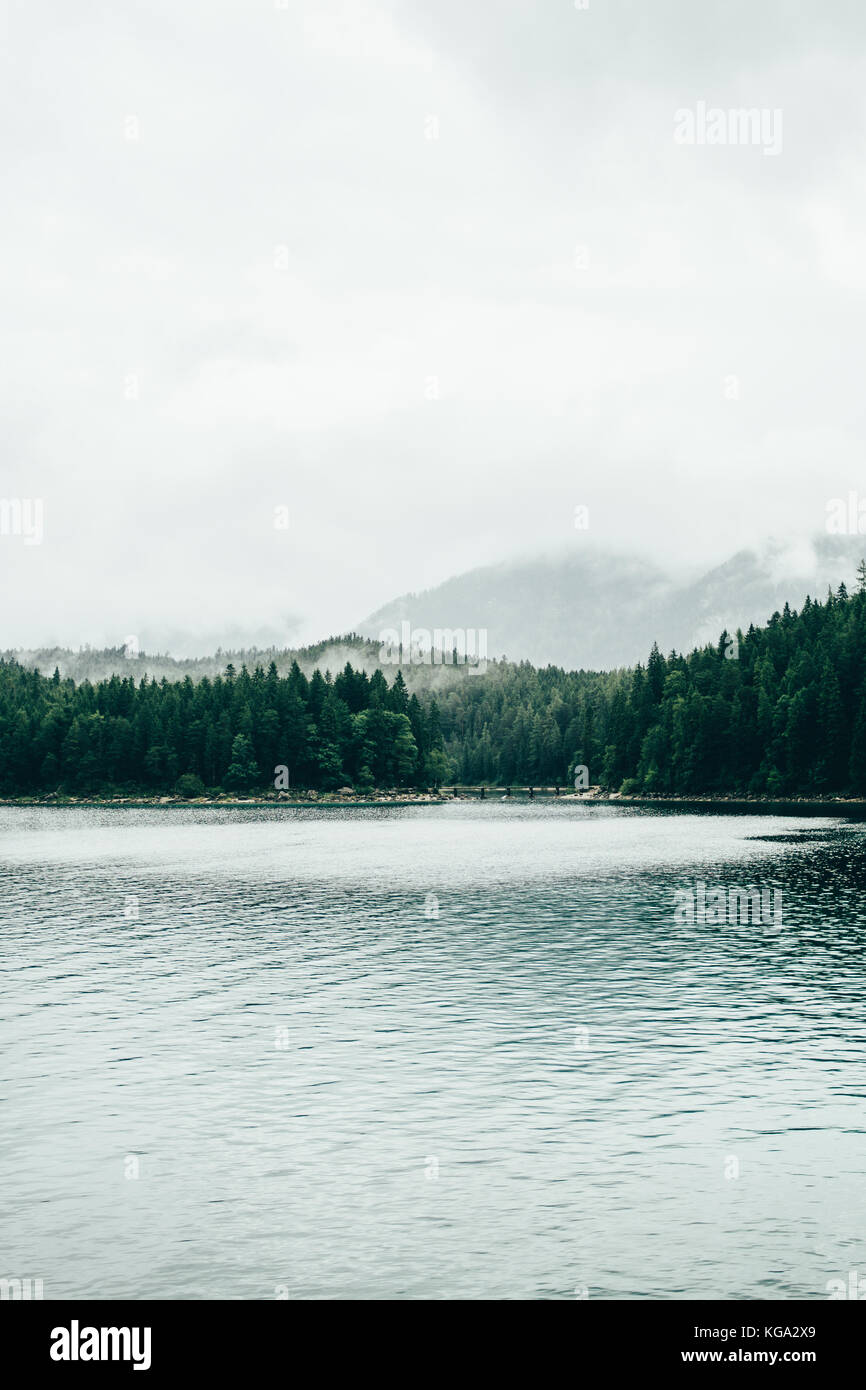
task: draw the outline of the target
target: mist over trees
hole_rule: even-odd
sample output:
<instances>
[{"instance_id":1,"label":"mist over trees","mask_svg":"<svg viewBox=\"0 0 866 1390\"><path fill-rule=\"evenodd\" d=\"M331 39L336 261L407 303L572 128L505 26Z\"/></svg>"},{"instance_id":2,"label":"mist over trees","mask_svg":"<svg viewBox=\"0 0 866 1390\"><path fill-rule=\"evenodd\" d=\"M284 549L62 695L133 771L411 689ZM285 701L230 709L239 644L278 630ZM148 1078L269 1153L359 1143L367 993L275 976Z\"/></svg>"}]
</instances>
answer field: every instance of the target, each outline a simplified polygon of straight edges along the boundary
<instances>
[{"instance_id":1,"label":"mist over trees","mask_svg":"<svg viewBox=\"0 0 866 1390\"><path fill-rule=\"evenodd\" d=\"M822 604L808 599L799 613L786 606L765 624L691 652L664 657L654 646L647 662L627 671L593 672L501 662L437 690L409 688L400 669L389 684L380 668L370 675L347 662L336 678L315 668L308 678L295 660L285 675L274 664L236 670L232 663L217 677L150 680L115 674L94 682L44 675L11 659L0 661L0 796L66 795L252 793L273 790L279 767L286 768L291 789L423 788L453 782L474 785L567 785L582 764L591 783L613 791L677 795L866 793L866 567L861 567L859 592L851 598L843 585Z\"/></svg>"}]
</instances>

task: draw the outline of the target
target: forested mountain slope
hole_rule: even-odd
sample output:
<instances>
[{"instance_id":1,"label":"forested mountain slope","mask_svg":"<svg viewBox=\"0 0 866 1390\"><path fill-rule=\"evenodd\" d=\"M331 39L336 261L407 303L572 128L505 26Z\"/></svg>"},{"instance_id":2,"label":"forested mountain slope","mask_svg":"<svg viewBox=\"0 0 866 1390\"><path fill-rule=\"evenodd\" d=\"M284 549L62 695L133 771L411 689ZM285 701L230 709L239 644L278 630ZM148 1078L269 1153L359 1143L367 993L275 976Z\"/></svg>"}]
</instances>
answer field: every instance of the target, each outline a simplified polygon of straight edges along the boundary
<instances>
[{"instance_id":1,"label":"forested mountain slope","mask_svg":"<svg viewBox=\"0 0 866 1390\"><path fill-rule=\"evenodd\" d=\"M292 788L421 787L455 780L471 784L564 784L582 764L591 783L613 790L691 795L699 793L866 794L866 567L861 566L860 591L851 598L843 585L822 603L808 599L799 613L786 606L764 625L682 654L663 656L655 645L645 666L605 673L492 662L485 674L456 671L443 688L410 690L402 672L385 666L369 675L347 663L339 674L304 674L296 660L284 676L275 667L228 669L212 678L152 681L114 675L94 683L41 674L12 660L0 661L0 795L107 794L117 791L172 792L178 785L189 796L207 789L272 789L278 767L288 768Z\"/></svg>"}]
</instances>

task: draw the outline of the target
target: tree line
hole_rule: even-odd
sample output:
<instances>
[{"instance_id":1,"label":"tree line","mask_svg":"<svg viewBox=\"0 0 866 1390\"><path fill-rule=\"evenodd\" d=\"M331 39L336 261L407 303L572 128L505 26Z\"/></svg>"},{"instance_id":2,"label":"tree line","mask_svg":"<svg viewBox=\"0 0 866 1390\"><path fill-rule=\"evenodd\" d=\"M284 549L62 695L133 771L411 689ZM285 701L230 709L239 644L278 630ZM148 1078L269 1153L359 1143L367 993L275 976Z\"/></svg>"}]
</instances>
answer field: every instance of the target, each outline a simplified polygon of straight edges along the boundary
<instances>
[{"instance_id":1,"label":"tree line","mask_svg":"<svg viewBox=\"0 0 866 1390\"><path fill-rule=\"evenodd\" d=\"M348 663L337 676L315 670L308 679L295 661L285 676L272 663L192 681L113 676L94 682L49 677L9 659L0 661L0 796L59 794L71 795L249 793L277 786L318 790L434 787L453 782L474 785L570 785L579 768L591 784L630 794L866 794L866 566L861 566L859 592L850 597L843 584L822 603L808 599L799 613L786 606L766 623L683 655L652 650L646 664L613 672L576 671L503 662L437 691L410 691L399 669L390 685L380 669L370 676Z\"/></svg>"},{"instance_id":2,"label":"tree line","mask_svg":"<svg viewBox=\"0 0 866 1390\"><path fill-rule=\"evenodd\" d=\"M209 791L249 792L279 785L328 791L349 784L356 788L438 785L447 771L435 699L422 706L415 694L410 695L399 671L390 687L379 670L370 677L348 665L335 679L316 670L308 680L295 661L286 677L279 677L276 665L237 672L231 664L216 678L153 681L115 675L96 683L62 680L56 670L50 679L13 661L0 661L0 792L5 796L59 791L74 796L144 791L194 796Z\"/></svg>"},{"instance_id":3,"label":"tree line","mask_svg":"<svg viewBox=\"0 0 866 1390\"><path fill-rule=\"evenodd\" d=\"M586 767L590 784L622 793L759 795L866 794L866 565L860 564L858 593L850 597L844 584L823 603L807 599L800 613L786 605L762 627L722 634L716 644L664 657L654 645L646 665L607 674L518 667L494 673L442 696L440 720L449 761L462 782L571 783L576 768Z\"/></svg>"}]
</instances>

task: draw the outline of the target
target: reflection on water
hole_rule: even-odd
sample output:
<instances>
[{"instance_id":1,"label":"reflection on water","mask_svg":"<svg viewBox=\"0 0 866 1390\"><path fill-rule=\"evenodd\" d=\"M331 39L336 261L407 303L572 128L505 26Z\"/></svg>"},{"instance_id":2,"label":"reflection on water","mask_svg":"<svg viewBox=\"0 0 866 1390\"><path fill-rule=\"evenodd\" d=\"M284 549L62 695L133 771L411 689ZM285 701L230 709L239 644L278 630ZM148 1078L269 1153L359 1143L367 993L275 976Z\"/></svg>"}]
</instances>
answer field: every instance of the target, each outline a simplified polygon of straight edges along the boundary
<instances>
[{"instance_id":1,"label":"reflection on water","mask_svg":"<svg viewBox=\"0 0 866 1390\"><path fill-rule=\"evenodd\" d=\"M49 1297L576 1297L827 1297L827 1281L866 1268L866 1108L864 830L837 820L657 813L600 806L461 804L378 810L0 810L0 1040L4 1057L0 1138L3 1277L41 1277ZM781 891L785 928L774 936L748 924L675 921L675 893L701 881L712 887Z\"/></svg>"}]
</instances>

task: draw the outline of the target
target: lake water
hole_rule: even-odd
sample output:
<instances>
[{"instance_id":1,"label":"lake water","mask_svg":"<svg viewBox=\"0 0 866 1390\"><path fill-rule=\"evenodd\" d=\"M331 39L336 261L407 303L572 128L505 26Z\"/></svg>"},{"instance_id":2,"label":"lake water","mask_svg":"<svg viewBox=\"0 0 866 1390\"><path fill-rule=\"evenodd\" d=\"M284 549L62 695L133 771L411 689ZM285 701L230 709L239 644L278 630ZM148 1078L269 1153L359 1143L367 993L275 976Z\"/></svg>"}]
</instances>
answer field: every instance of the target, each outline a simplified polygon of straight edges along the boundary
<instances>
[{"instance_id":1,"label":"lake water","mask_svg":"<svg viewBox=\"0 0 866 1390\"><path fill-rule=\"evenodd\" d=\"M597 805L493 803L335 810L0 810L0 1277L43 1278L45 1298L356 1297L827 1298L827 1280L866 1272L866 846L863 827L839 819L658 813ZM706 885L781 890L783 927L676 919L675 892Z\"/></svg>"}]
</instances>

